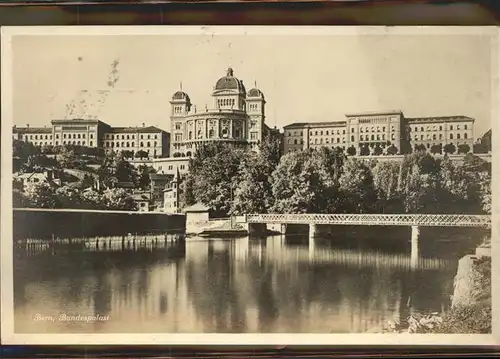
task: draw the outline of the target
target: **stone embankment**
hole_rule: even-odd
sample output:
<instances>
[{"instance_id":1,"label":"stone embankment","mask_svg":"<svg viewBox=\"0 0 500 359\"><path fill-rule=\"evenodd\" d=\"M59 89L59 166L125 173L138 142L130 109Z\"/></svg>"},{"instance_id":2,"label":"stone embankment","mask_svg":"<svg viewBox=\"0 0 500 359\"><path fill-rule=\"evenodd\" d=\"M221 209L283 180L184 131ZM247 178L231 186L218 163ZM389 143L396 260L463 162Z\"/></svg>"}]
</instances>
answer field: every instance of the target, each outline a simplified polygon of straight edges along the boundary
<instances>
[{"instance_id":1,"label":"stone embankment","mask_svg":"<svg viewBox=\"0 0 500 359\"><path fill-rule=\"evenodd\" d=\"M430 333L453 334L491 334L492 319L491 284L491 238L487 237L476 250L474 254L465 256L459 260L457 271L454 281L454 289L449 310L444 313L416 314L410 315L406 322L401 323L389 322L387 332Z\"/></svg>"}]
</instances>

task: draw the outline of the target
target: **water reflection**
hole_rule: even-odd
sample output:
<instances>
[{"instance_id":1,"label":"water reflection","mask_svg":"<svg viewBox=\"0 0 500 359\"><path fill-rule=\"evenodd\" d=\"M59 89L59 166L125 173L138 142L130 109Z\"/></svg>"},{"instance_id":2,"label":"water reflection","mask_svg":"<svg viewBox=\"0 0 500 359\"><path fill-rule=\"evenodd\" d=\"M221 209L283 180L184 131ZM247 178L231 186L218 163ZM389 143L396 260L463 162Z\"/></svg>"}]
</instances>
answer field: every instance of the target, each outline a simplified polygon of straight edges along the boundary
<instances>
[{"instance_id":1,"label":"water reflection","mask_svg":"<svg viewBox=\"0 0 500 359\"><path fill-rule=\"evenodd\" d=\"M246 238L222 240L195 239L186 242L154 240L131 243L119 239L101 238L98 246L96 241L75 241L59 244L20 245L16 250L15 265L15 332L225 332L307 332L340 333L377 331L389 320L407 316L409 310L426 311L439 311L449 303L459 250L467 242L470 246L477 234L463 237L454 237L456 243L441 242L438 236L433 236L429 252L421 258L418 268L412 269L406 241L375 246L372 240L344 241L333 238L311 241L302 237L271 237L259 240ZM89 322L33 321L36 314L57 317L61 314L110 316L107 322Z\"/></svg>"}]
</instances>

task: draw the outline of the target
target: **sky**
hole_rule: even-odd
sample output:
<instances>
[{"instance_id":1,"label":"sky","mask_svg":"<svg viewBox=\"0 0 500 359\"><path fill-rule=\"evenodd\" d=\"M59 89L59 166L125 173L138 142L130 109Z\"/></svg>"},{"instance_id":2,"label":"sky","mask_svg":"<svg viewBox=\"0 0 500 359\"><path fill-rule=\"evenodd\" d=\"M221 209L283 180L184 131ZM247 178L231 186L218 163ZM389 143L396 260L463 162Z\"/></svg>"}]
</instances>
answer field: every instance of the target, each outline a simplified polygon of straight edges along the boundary
<instances>
[{"instance_id":1,"label":"sky","mask_svg":"<svg viewBox=\"0 0 500 359\"><path fill-rule=\"evenodd\" d=\"M111 36L65 35L15 35L12 40L13 115L16 126L49 126L51 119L70 117L96 117L113 126L153 125L170 131L170 101L172 94L182 87L199 111L212 105L211 92L217 80L226 74L227 67L232 67L236 77L243 80L247 90L257 85L266 97L266 123L271 127L281 127L294 122L342 121L347 113L369 111L402 110L406 117L465 115L476 119L475 132L478 137L490 128L491 96L491 39L484 35L336 35L115 35ZM115 73L111 74L113 62L117 65ZM74 106L72 113L68 112L67 106Z\"/></svg>"}]
</instances>

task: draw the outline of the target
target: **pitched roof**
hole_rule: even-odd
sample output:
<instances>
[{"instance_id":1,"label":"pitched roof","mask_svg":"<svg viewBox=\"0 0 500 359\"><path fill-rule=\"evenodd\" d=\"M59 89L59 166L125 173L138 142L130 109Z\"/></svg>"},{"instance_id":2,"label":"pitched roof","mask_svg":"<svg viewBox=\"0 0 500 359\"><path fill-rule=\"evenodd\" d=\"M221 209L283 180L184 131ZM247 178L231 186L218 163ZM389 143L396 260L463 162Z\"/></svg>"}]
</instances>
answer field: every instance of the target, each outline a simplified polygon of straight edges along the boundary
<instances>
[{"instance_id":1,"label":"pitched roof","mask_svg":"<svg viewBox=\"0 0 500 359\"><path fill-rule=\"evenodd\" d=\"M312 122L294 123L283 127L284 129L303 128L309 128L330 127L341 127L346 125L346 121L344 120L339 120L341 121L320 122Z\"/></svg>"},{"instance_id":2,"label":"pitched roof","mask_svg":"<svg viewBox=\"0 0 500 359\"><path fill-rule=\"evenodd\" d=\"M120 188L135 188L135 186L133 182L116 182L115 185L115 187Z\"/></svg>"},{"instance_id":3,"label":"pitched roof","mask_svg":"<svg viewBox=\"0 0 500 359\"><path fill-rule=\"evenodd\" d=\"M442 116L426 117L422 117L406 118L407 121L411 123L412 122L442 122L462 120L470 121L474 121L474 119L470 117L462 115L452 115L450 116Z\"/></svg>"},{"instance_id":4,"label":"pitched roof","mask_svg":"<svg viewBox=\"0 0 500 359\"><path fill-rule=\"evenodd\" d=\"M207 212L211 209L209 207L199 202L191 206L184 208L183 212Z\"/></svg>"},{"instance_id":5,"label":"pitched roof","mask_svg":"<svg viewBox=\"0 0 500 359\"><path fill-rule=\"evenodd\" d=\"M51 134L52 132L52 128L48 127L14 127L13 129L13 133L20 133L22 134L27 133L31 133L35 134L42 133Z\"/></svg>"},{"instance_id":6,"label":"pitched roof","mask_svg":"<svg viewBox=\"0 0 500 359\"><path fill-rule=\"evenodd\" d=\"M344 116L349 117L367 116L386 115L402 114L404 113L400 110L384 110L380 111L369 111L350 113L349 113Z\"/></svg>"},{"instance_id":7,"label":"pitched roof","mask_svg":"<svg viewBox=\"0 0 500 359\"><path fill-rule=\"evenodd\" d=\"M135 126L137 127L111 127L110 132L115 133L155 133L166 132L154 126L141 127Z\"/></svg>"}]
</instances>

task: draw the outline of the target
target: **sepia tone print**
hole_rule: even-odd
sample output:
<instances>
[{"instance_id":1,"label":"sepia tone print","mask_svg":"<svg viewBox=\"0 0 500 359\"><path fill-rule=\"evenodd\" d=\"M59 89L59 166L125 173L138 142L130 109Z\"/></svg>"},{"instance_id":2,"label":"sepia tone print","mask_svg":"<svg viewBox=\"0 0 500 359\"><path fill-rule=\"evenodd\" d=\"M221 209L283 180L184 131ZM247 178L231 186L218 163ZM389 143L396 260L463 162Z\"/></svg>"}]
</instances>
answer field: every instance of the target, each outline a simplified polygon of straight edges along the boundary
<instances>
[{"instance_id":1,"label":"sepia tone print","mask_svg":"<svg viewBox=\"0 0 500 359\"><path fill-rule=\"evenodd\" d=\"M3 59L3 71L9 71L12 91L8 98L9 117L3 131L2 168L12 173L8 194L12 232L7 234L13 286L11 314L13 335L48 334L290 334L380 334L390 339L394 334L494 334L492 306L492 130L495 65L493 53L496 32L476 29L470 32L393 31L326 31L270 33L233 28L233 32L170 31L121 35L117 27L112 34L73 33L9 34L10 61Z\"/></svg>"}]
</instances>

